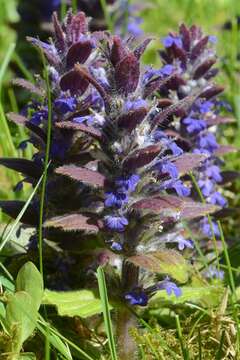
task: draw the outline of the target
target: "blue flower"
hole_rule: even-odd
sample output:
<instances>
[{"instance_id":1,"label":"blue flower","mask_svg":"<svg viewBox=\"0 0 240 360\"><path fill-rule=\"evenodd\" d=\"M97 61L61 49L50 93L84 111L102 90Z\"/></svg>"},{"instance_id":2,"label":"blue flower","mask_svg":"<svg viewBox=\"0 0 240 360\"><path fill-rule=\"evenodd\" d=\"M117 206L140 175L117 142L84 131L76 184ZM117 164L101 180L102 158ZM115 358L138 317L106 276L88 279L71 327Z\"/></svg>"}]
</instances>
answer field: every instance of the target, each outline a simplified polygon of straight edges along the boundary
<instances>
[{"instance_id":1,"label":"blue flower","mask_svg":"<svg viewBox=\"0 0 240 360\"><path fill-rule=\"evenodd\" d=\"M169 141L168 146L170 150L171 150L173 155L178 156L182 154L183 154L183 150L173 141Z\"/></svg>"},{"instance_id":2,"label":"blue flower","mask_svg":"<svg viewBox=\"0 0 240 360\"><path fill-rule=\"evenodd\" d=\"M123 191L127 191L131 192L135 191L137 185L140 180L140 176L136 174L134 174L128 177L119 178L116 180L116 184L119 188L119 190Z\"/></svg>"},{"instance_id":3,"label":"blue flower","mask_svg":"<svg viewBox=\"0 0 240 360\"><path fill-rule=\"evenodd\" d=\"M164 38L162 42L163 42L163 45L167 48L172 47L170 46L176 45L176 46L181 48L182 46L182 41L180 37L179 36L175 36L169 35L168 36Z\"/></svg>"},{"instance_id":4,"label":"blue flower","mask_svg":"<svg viewBox=\"0 0 240 360\"><path fill-rule=\"evenodd\" d=\"M165 76L165 75L168 76L172 74L174 70L174 66L170 64L168 64L164 65L160 70L160 73Z\"/></svg>"},{"instance_id":5,"label":"blue flower","mask_svg":"<svg viewBox=\"0 0 240 360\"><path fill-rule=\"evenodd\" d=\"M206 197L208 197L210 195L214 188L214 184L210 179L207 179L203 180L199 180L198 183L199 187L201 190L202 194Z\"/></svg>"},{"instance_id":6,"label":"blue flower","mask_svg":"<svg viewBox=\"0 0 240 360\"><path fill-rule=\"evenodd\" d=\"M205 102L201 102L199 106L199 109L201 113L206 113L212 110L210 109L213 107L214 103L210 101L203 101Z\"/></svg>"},{"instance_id":7,"label":"blue flower","mask_svg":"<svg viewBox=\"0 0 240 360\"><path fill-rule=\"evenodd\" d=\"M30 141L31 140L27 139L22 141L21 141L19 145L18 144L18 149L23 150L25 150L26 149L28 144Z\"/></svg>"},{"instance_id":8,"label":"blue flower","mask_svg":"<svg viewBox=\"0 0 240 360\"><path fill-rule=\"evenodd\" d=\"M48 111L43 109L43 110L36 111L32 116L30 120L30 122L37 126L39 126L41 124L42 120L47 120L48 118Z\"/></svg>"},{"instance_id":9,"label":"blue flower","mask_svg":"<svg viewBox=\"0 0 240 360\"><path fill-rule=\"evenodd\" d=\"M87 125L91 126L93 124L94 120L94 115L85 115L87 116L82 116L73 118L73 121L77 123L87 123Z\"/></svg>"},{"instance_id":10,"label":"blue flower","mask_svg":"<svg viewBox=\"0 0 240 360\"><path fill-rule=\"evenodd\" d=\"M122 205L128 202L128 197L126 193L120 192L115 193L111 192L106 192L108 193L105 193L106 198L104 203L106 207L111 207L115 206L120 208Z\"/></svg>"},{"instance_id":11,"label":"blue flower","mask_svg":"<svg viewBox=\"0 0 240 360\"><path fill-rule=\"evenodd\" d=\"M160 188L163 189L171 189L171 188L175 189L175 190L179 196L181 196L186 197L190 195L191 191L188 187L185 186L181 180L167 180L169 181L165 181Z\"/></svg>"},{"instance_id":12,"label":"blue flower","mask_svg":"<svg viewBox=\"0 0 240 360\"><path fill-rule=\"evenodd\" d=\"M144 291L140 289L136 289L136 290L131 291L125 295L125 299L132 305L146 306L148 302L148 297Z\"/></svg>"},{"instance_id":13,"label":"blue flower","mask_svg":"<svg viewBox=\"0 0 240 360\"><path fill-rule=\"evenodd\" d=\"M159 283L158 284L157 286L159 290L166 290L167 294L170 296L171 294L175 294L176 297L178 297L182 295L182 290L173 282L169 281L169 280L168 276L166 279Z\"/></svg>"},{"instance_id":14,"label":"blue flower","mask_svg":"<svg viewBox=\"0 0 240 360\"><path fill-rule=\"evenodd\" d=\"M178 180L174 182L172 186L176 191L179 196L181 196L186 197L190 195L191 191L187 186L185 186L181 180Z\"/></svg>"},{"instance_id":15,"label":"blue flower","mask_svg":"<svg viewBox=\"0 0 240 360\"><path fill-rule=\"evenodd\" d=\"M208 39L210 42L214 44L217 43L217 39L218 40L216 36L214 35L210 35Z\"/></svg>"},{"instance_id":16,"label":"blue flower","mask_svg":"<svg viewBox=\"0 0 240 360\"><path fill-rule=\"evenodd\" d=\"M106 225L108 229L115 231L122 232L126 229L125 228L128 224L128 220L124 216L108 215L104 217L105 222L105 226Z\"/></svg>"},{"instance_id":17,"label":"blue flower","mask_svg":"<svg viewBox=\"0 0 240 360\"><path fill-rule=\"evenodd\" d=\"M73 112L76 108L76 99L74 97L70 97L66 98L62 97L63 98L56 99L54 103L55 106L57 110L64 114L68 112Z\"/></svg>"},{"instance_id":18,"label":"blue flower","mask_svg":"<svg viewBox=\"0 0 240 360\"><path fill-rule=\"evenodd\" d=\"M169 161L166 160L161 162L156 165L159 170L160 170L162 174L169 174L172 179L177 179L179 174L178 175L178 171L176 165L175 165Z\"/></svg>"},{"instance_id":19,"label":"blue flower","mask_svg":"<svg viewBox=\"0 0 240 360\"><path fill-rule=\"evenodd\" d=\"M218 147L219 146L216 141L216 139L214 135L210 133L206 133L208 134L202 134L200 135L198 141L199 139L199 144L200 148L206 149L211 152L215 151Z\"/></svg>"},{"instance_id":20,"label":"blue flower","mask_svg":"<svg viewBox=\"0 0 240 360\"><path fill-rule=\"evenodd\" d=\"M191 118L192 117L188 117L183 120L183 122L186 126L187 124L186 128L188 132L189 133L191 134L195 132L199 132L205 129L206 127L206 122L204 120Z\"/></svg>"},{"instance_id":21,"label":"blue flower","mask_svg":"<svg viewBox=\"0 0 240 360\"><path fill-rule=\"evenodd\" d=\"M129 33L134 37L138 37L142 36L144 32L143 31L140 27L139 25L142 24L143 21L142 18L138 17L130 17L127 26L128 33Z\"/></svg>"},{"instance_id":22,"label":"blue flower","mask_svg":"<svg viewBox=\"0 0 240 360\"><path fill-rule=\"evenodd\" d=\"M178 249L181 251L185 249L183 248L188 248L192 249L194 248L193 241L191 240L187 240L180 235L181 236L178 236L176 240L178 244Z\"/></svg>"},{"instance_id":23,"label":"blue flower","mask_svg":"<svg viewBox=\"0 0 240 360\"><path fill-rule=\"evenodd\" d=\"M208 237L212 237L214 232L214 234L215 236L220 237L220 231L217 223L213 221L211 222L211 226L207 217L206 217L202 219L201 224L201 229L205 236L206 235ZM212 232L213 230L213 234Z\"/></svg>"},{"instance_id":24,"label":"blue flower","mask_svg":"<svg viewBox=\"0 0 240 360\"><path fill-rule=\"evenodd\" d=\"M210 203L213 204L221 206L221 207L225 207L227 204L227 200L217 191L213 193L210 197Z\"/></svg>"},{"instance_id":25,"label":"blue flower","mask_svg":"<svg viewBox=\"0 0 240 360\"><path fill-rule=\"evenodd\" d=\"M212 166L207 167L206 171L206 175L210 178L214 179L216 182L220 182L222 181L222 177L220 172L220 168L217 166L216 165L212 165Z\"/></svg>"},{"instance_id":26,"label":"blue flower","mask_svg":"<svg viewBox=\"0 0 240 360\"><path fill-rule=\"evenodd\" d=\"M205 277L209 278L210 279L214 278L222 280L224 279L224 272L223 270L219 270L214 266L209 266L208 270L204 272Z\"/></svg>"},{"instance_id":27,"label":"blue flower","mask_svg":"<svg viewBox=\"0 0 240 360\"><path fill-rule=\"evenodd\" d=\"M111 247L112 250L117 251L121 251L122 249L122 245L120 243L116 242L112 242Z\"/></svg>"},{"instance_id":28,"label":"blue flower","mask_svg":"<svg viewBox=\"0 0 240 360\"><path fill-rule=\"evenodd\" d=\"M124 111L130 111L135 110L142 107L146 107L147 106L147 102L145 100L141 99L138 99L134 101L128 100L126 100L124 104Z\"/></svg>"}]
</instances>

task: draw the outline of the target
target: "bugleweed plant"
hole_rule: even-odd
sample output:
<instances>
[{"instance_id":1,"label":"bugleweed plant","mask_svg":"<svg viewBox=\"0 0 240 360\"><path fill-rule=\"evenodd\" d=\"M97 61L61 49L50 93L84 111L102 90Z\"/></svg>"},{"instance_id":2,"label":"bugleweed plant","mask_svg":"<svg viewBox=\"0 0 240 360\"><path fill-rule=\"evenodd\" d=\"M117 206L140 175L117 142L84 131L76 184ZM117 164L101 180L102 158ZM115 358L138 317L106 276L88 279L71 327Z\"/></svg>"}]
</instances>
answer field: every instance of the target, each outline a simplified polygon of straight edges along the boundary
<instances>
[{"instance_id":1,"label":"bugleweed plant","mask_svg":"<svg viewBox=\"0 0 240 360\"><path fill-rule=\"evenodd\" d=\"M25 81L18 80L19 84L32 91L34 99L21 114L9 114L9 119L27 128L30 133L29 139L20 146L25 147L29 141L37 148L32 160L1 158L0 163L25 175L23 181L35 186L44 172L43 188L34 198L21 219L23 223L37 229L28 244L28 256L36 261L40 254L40 268L44 277L45 287L63 291L81 289L97 290L96 270L100 266L104 269L110 302L116 311L115 326L119 344L118 353L119 359L130 359L136 349L128 333L129 329L136 325L136 313L148 304L149 299L158 291L165 291L169 295L181 296L181 284L187 283L194 269L189 258L193 242L175 231L182 228L182 222L198 223L204 217L218 210L223 204L215 190L209 196L204 193L201 181L220 182L220 176L213 153L218 147L213 134L207 130L208 126L201 117L209 115L209 125L215 124L215 119L221 119L210 111L215 105L219 88L209 82L211 61L203 56L211 53L207 37L202 38L200 30L194 26L189 30L183 24L180 35L172 34L164 40L167 52L164 58L166 65L157 72L144 67L140 59L151 39L145 39L139 44L132 38L124 40L107 32L89 32L88 20L83 12L74 15L70 11L61 25L55 13L53 17L54 37L48 43L32 38L27 39L39 49L44 61L44 78L37 77L37 83L33 85ZM15 218L25 203L18 201L0 201L3 211ZM193 171L207 201L203 203L196 201L189 175Z\"/></svg>"}]
</instances>

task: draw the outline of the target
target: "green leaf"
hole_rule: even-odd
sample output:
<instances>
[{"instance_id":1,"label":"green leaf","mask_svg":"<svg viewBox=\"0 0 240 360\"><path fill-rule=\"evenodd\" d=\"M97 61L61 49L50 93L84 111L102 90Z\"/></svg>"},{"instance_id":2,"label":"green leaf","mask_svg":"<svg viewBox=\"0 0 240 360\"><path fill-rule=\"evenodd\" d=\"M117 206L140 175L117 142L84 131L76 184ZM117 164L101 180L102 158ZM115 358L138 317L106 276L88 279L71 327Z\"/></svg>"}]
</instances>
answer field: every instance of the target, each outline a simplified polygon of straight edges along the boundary
<instances>
[{"instance_id":1,"label":"green leaf","mask_svg":"<svg viewBox=\"0 0 240 360\"><path fill-rule=\"evenodd\" d=\"M17 276L16 283L16 291L24 291L29 294L32 298L32 303L34 307L35 305L36 310L38 310L41 304L42 299L43 295L43 282L42 277L40 273L36 267L32 262L26 262L19 271Z\"/></svg>"},{"instance_id":2,"label":"green leaf","mask_svg":"<svg viewBox=\"0 0 240 360\"><path fill-rule=\"evenodd\" d=\"M179 298L174 295L168 295L165 290L157 292L151 299L149 303L149 307L155 307L159 308L159 302L164 303L169 302L175 304L185 304L189 302L200 305L204 307L209 308L219 305L220 301L221 301L224 290L224 286L214 285L208 285L204 286L195 287L189 286L185 286L181 287L182 294Z\"/></svg>"},{"instance_id":3,"label":"green leaf","mask_svg":"<svg viewBox=\"0 0 240 360\"><path fill-rule=\"evenodd\" d=\"M5 289L11 291L9 292L14 292L14 288L15 288L13 283L6 277L2 275L0 275L0 283Z\"/></svg>"},{"instance_id":4,"label":"green leaf","mask_svg":"<svg viewBox=\"0 0 240 360\"><path fill-rule=\"evenodd\" d=\"M50 305L56 305L59 316L71 316L69 317L78 316L84 318L97 314L102 313L102 307L101 300L95 296L95 294L90 290L69 291L65 292L59 292L55 291L45 290L44 294L43 303Z\"/></svg>"},{"instance_id":5,"label":"green leaf","mask_svg":"<svg viewBox=\"0 0 240 360\"><path fill-rule=\"evenodd\" d=\"M127 259L131 262L137 266L141 267L152 272L162 273L169 275L173 278L182 283L186 282L188 279L188 274L189 268L183 256L179 253L173 250L161 250L163 251L158 251L150 253L133 256Z\"/></svg>"},{"instance_id":6,"label":"green leaf","mask_svg":"<svg viewBox=\"0 0 240 360\"><path fill-rule=\"evenodd\" d=\"M31 296L27 292L19 291L14 294L10 294L6 309L5 325L10 334L14 337L16 333L17 328L18 340L18 348L21 347L24 342L33 332L37 324L38 313L33 305Z\"/></svg>"},{"instance_id":7,"label":"green leaf","mask_svg":"<svg viewBox=\"0 0 240 360\"><path fill-rule=\"evenodd\" d=\"M0 318L5 318L5 316L6 312L5 307L3 303L3 302L0 301Z\"/></svg>"}]
</instances>

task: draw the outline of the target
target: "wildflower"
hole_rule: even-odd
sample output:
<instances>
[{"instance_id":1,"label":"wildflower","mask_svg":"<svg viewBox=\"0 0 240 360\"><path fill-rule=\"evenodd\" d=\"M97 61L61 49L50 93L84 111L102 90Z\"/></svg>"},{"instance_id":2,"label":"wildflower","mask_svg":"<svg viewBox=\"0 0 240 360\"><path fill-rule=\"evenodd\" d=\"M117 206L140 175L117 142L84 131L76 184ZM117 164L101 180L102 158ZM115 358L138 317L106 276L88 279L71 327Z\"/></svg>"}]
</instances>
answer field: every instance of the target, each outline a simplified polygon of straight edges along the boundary
<instances>
[{"instance_id":1,"label":"wildflower","mask_svg":"<svg viewBox=\"0 0 240 360\"><path fill-rule=\"evenodd\" d=\"M169 35L163 39L163 45L167 48L172 47L173 45L177 45L176 46L181 48L182 46L182 41L180 37L178 36Z\"/></svg>"},{"instance_id":2,"label":"wildflower","mask_svg":"<svg viewBox=\"0 0 240 360\"><path fill-rule=\"evenodd\" d=\"M128 220L124 216L120 216L108 215L109 216L105 216L105 223L108 229L111 230L121 232L125 230L125 228L128 224Z\"/></svg>"},{"instance_id":3,"label":"wildflower","mask_svg":"<svg viewBox=\"0 0 240 360\"><path fill-rule=\"evenodd\" d=\"M173 282L168 279L170 278L167 278L161 282L157 285L159 290L166 290L167 294L169 296L173 294L177 297L180 297L182 294L182 290Z\"/></svg>"},{"instance_id":4,"label":"wildflower","mask_svg":"<svg viewBox=\"0 0 240 360\"><path fill-rule=\"evenodd\" d=\"M146 306L148 302L148 297L144 291L140 289L136 289L130 292L125 295L125 299L132 305Z\"/></svg>"}]
</instances>

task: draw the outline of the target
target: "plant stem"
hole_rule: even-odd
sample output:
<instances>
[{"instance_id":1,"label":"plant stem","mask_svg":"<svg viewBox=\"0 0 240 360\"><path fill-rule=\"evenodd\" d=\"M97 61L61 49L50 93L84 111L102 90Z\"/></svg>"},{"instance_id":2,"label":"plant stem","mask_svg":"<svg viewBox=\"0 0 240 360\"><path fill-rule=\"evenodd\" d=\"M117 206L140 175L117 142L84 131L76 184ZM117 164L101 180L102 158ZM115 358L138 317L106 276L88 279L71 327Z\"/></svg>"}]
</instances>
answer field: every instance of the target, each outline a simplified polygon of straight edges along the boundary
<instances>
[{"instance_id":1,"label":"plant stem","mask_svg":"<svg viewBox=\"0 0 240 360\"><path fill-rule=\"evenodd\" d=\"M122 307L117 310L116 329L116 334L118 345L118 356L119 360L133 359L136 352L137 348L136 344L131 336L130 336L129 332L131 328L135 328L137 324L137 319L133 313L126 307ZM124 260L122 267L122 295L134 288L138 285L139 268L132 264Z\"/></svg>"}]
</instances>

